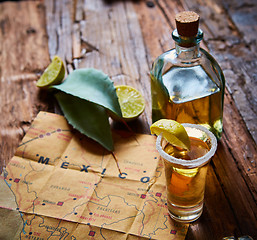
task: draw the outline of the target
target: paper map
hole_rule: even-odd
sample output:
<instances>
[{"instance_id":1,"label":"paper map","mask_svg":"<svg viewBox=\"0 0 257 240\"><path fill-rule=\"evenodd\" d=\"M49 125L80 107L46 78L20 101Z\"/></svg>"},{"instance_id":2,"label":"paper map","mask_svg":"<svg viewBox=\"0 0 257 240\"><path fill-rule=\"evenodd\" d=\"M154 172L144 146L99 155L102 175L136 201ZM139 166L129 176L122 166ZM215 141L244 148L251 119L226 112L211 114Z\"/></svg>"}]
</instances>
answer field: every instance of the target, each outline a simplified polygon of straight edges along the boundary
<instances>
[{"instance_id":1,"label":"paper map","mask_svg":"<svg viewBox=\"0 0 257 240\"><path fill-rule=\"evenodd\" d=\"M155 148L155 137L150 135L134 134L123 132L113 132L114 146L114 155L107 151L95 142L71 129L63 116L45 112L40 112L33 122L13 157L2 174L1 181L0 202L0 215L5 217L0 218L7 228L0 230L0 239L58 239L63 240L74 239L126 239L130 240L139 239L184 239L189 225L177 223L170 219L167 211L165 181L162 163ZM19 221L15 230L11 222L13 216ZM12 232L5 233L11 225ZM13 238L3 238L9 234Z\"/></svg>"}]
</instances>

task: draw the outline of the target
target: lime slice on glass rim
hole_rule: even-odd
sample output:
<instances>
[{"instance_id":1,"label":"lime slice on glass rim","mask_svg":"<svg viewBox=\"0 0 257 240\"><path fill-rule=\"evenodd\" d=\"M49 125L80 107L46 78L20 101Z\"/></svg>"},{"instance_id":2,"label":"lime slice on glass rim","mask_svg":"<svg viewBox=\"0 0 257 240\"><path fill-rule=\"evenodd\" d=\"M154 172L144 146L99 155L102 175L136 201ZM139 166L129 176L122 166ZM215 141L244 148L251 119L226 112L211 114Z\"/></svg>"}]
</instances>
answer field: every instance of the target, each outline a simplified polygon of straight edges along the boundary
<instances>
[{"instance_id":1,"label":"lime slice on glass rim","mask_svg":"<svg viewBox=\"0 0 257 240\"><path fill-rule=\"evenodd\" d=\"M163 137L164 138L171 144L177 147L179 147L183 149L190 150L190 140L188 135L183 125L173 120L167 119L161 119L152 124L150 128L152 134L158 135L162 133Z\"/></svg>"},{"instance_id":2,"label":"lime slice on glass rim","mask_svg":"<svg viewBox=\"0 0 257 240\"><path fill-rule=\"evenodd\" d=\"M46 88L52 85L56 85L60 83L61 83L64 78L65 74L65 70L63 61L62 60L59 56L54 56L51 62L45 70L44 72L36 83L37 87L42 88Z\"/></svg>"},{"instance_id":3,"label":"lime slice on glass rim","mask_svg":"<svg viewBox=\"0 0 257 240\"><path fill-rule=\"evenodd\" d=\"M130 86L124 85L117 85L116 87L115 85L116 91L122 114L122 119L120 119L115 116L111 115L113 119L118 121L123 120L127 122L131 121L139 117L143 112L145 108L145 102L144 98L140 92L136 89Z\"/></svg>"}]
</instances>

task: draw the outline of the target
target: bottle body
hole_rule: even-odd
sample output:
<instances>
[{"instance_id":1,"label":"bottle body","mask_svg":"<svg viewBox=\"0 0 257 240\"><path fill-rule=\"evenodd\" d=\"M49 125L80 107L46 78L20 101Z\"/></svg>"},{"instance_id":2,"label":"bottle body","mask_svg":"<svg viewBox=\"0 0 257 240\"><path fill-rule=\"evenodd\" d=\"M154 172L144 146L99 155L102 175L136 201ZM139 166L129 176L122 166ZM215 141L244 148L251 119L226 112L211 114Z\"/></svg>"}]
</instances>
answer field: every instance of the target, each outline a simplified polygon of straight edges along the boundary
<instances>
[{"instance_id":1,"label":"bottle body","mask_svg":"<svg viewBox=\"0 0 257 240\"><path fill-rule=\"evenodd\" d=\"M206 127L215 134L218 139L221 137L222 129L223 105L225 81L222 71L215 59L207 52L199 47L199 44L189 47L182 47L176 44L176 48L162 54L154 62L150 73L151 77L152 111L152 121L154 122L163 118L172 119L182 123L191 123L200 124Z\"/></svg>"}]
</instances>

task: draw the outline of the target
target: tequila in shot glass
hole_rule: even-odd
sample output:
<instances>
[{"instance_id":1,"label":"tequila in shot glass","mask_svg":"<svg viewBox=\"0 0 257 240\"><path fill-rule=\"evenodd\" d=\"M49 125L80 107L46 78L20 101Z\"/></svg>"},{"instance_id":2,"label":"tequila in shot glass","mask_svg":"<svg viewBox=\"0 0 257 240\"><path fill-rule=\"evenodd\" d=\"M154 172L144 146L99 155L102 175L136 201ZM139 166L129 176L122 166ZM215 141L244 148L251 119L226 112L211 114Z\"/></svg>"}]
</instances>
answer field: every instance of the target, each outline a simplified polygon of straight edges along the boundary
<instances>
[{"instance_id":1,"label":"tequila in shot glass","mask_svg":"<svg viewBox=\"0 0 257 240\"><path fill-rule=\"evenodd\" d=\"M182 124L185 128L189 136L191 144L191 148L190 151L180 149L168 143L163 139L161 133L157 138L156 147L164 163L167 191L167 200L168 210L171 217L172 218L177 221L186 223L194 221L201 216L203 209L204 194L207 170L211 158L215 153L217 146L217 141L215 136L203 126L194 124Z\"/></svg>"}]
</instances>

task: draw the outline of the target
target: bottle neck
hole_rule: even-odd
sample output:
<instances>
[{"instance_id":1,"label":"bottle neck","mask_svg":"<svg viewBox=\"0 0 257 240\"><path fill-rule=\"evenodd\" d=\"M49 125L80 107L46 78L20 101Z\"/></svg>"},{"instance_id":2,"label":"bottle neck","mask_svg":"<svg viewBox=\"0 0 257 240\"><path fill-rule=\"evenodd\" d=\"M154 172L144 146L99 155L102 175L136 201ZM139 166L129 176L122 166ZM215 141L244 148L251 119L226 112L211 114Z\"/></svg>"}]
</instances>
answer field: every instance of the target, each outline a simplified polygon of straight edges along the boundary
<instances>
[{"instance_id":1,"label":"bottle neck","mask_svg":"<svg viewBox=\"0 0 257 240\"><path fill-rule=\"evenodd\" d=\"M200 48L200 44L196 44L195 46L187 47L183 47L181 46L177 43L175 43L175 46L177 57L183 59L192 59L199 58L200 54L199 50Z\"/></svg>"},{"instance_id":2,"label":"bottle neck","mask_svg":"<svg viewBox=\"0 0 257 240\"><path fill-rule=\"evenodd\" d=\"M172 38L174 39L175 43L175 47L178 58L185 59L183 60L190 59L194 59L199 58L200 54L199 50L200 48L200 42L203 38L203 33L199 28L198 34L194 37L184 37L179 35L176 29L175 29L172 34Z\"/></svg>"}]
</instances>

